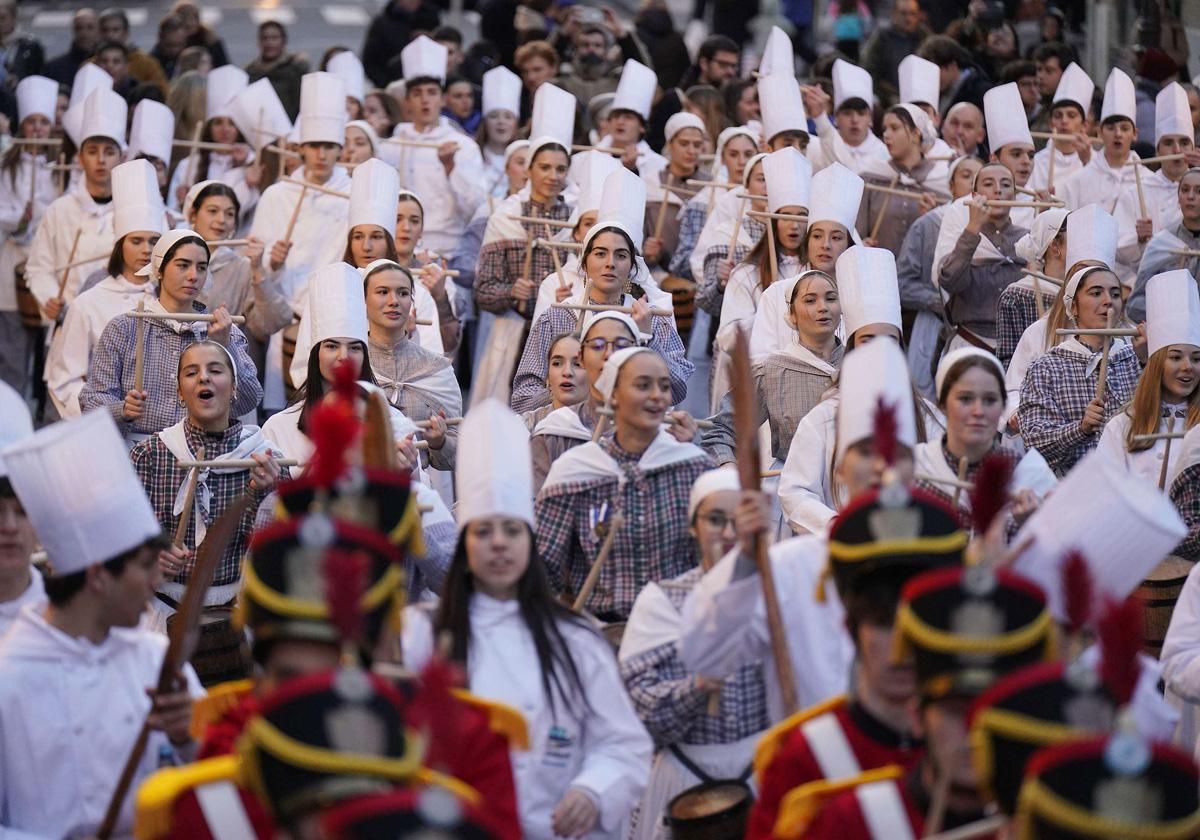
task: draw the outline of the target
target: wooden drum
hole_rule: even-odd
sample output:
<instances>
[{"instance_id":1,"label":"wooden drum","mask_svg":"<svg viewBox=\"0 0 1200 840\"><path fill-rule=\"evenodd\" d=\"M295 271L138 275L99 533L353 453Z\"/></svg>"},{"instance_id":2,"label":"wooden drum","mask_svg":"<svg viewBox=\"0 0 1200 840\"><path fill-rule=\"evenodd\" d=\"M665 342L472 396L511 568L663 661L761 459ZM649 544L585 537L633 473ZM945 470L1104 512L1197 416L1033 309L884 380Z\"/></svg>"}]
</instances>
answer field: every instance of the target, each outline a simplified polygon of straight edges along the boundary
<instances>
[{"instance_id":1,"label":"wooden drum","mask_svg":"<svg viewBox=\"0 0 1200 840\"><path fill-rule=\"evenodd\" d=\"M603 625L600 632L613 648L614 653L618 653L626 627L626 622L616 622Z\"/></svg>"},{"instance_id":2,"label":"wooden drum","mask_svg":"<svg viewBox=\"0 0 1200 840\"><path fill-rule=\"evenodd\" d=\"M1172 554L1154 568L1149 576L1138 589L1138 593L1143 600L1145 626L1143 648L1148 655L1158 658L1172 617L1174 606L1194 564Z\"/></svg>"},{"instance_id":3,"label":"wooden drum","mask_svg":"<svg viewBox=\"0 0 1200 840\"><path fill-rule=\"evenodd\" d=\"M207 688L221 683L245 679L250 675L250 661L244 632L236 628L233 623L233 609L229 606L204 607L201 617L198 642L190 660L202 684ZM166 619L169 632L178 613L173 613Z\"/></svg>"},{"instance_id":4,"label":"wooden drum","mask_svg":"<svg viewBox=\"0 0 1200 840\"><path fill-rule=\"evenodd\" d=\"M291 324L287 325L281 332L282 364L282 376L285 389L286 399L289 405L294 401L298 393L298 388L294 385L291 375L291 367L295 354L298 334L299 322L294 319Z\"/></svg>"},{"instance_id":5,"label":"wooden drum","mask_svg":"<svg viewBox=\"0 0 1200 840\"><path fill-rule=\"evenodd\" d=\"M677 331L686 347L694 319L696 291L696 285L685 278L669 275L660 280L659 286L662 291L671 294Z\"/></svg>"},{"instance_id":6,"label":"wooden drum","mask_svg":"<svg viewBox=\"0 0 1200 840\"><path fill-rule=\"evenodd\" d=\"M37 300L29 288L26 281L26 262L23 260L14 266L14 276L18 309L21 319L22 325L31 329L40 329L43 323L42 316Z\"/></svg>"},{"instance_id":7,"label":"wooden drum","mask_svg":"<svg viewBox=\"0 0 1200 840\"><path fill-rule=\"evenodd\" d=\"M750 788L743 782L731 779L710 781L687 789L673 798L667 807L667 821L673 840L740 840L744 837L753 800Z\"/></svg>"}]
</instances>

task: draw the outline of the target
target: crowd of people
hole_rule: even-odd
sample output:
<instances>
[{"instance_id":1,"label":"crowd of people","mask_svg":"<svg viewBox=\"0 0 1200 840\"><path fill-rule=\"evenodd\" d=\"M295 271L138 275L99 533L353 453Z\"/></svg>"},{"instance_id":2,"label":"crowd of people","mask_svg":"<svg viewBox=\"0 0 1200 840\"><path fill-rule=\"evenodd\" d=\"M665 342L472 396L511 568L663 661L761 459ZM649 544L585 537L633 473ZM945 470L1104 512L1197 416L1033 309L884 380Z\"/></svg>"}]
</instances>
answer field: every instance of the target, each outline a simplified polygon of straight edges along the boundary
<instances>
[{"instance_id":1,"label":"crowd of people","mask_svg":"<svg viewBox=\"0 0 1200 840\"><path fill-rule=\"evenodd\" d=\"M241 68L188 0L173 5L148 52L134 47L123 11L75 11L70 49L52 58L20 28L13 0L0 6L0 404L0 836L18 838L638 838L1200 838L1200 364L1200 98L1169 2L1160 4L1160 37L1093 79L1076 53L1083 13L1029 3L839 2L818 20L797 2L755 41L756 5L711 10L712 35L694 40L653 0L631 18L604 6L481 0L481 38L469 43L425 0L390 0L369 25L360 51L333 45L311 66L273 20L258 25L259 55Z\"/></svg>"}]
</instances>

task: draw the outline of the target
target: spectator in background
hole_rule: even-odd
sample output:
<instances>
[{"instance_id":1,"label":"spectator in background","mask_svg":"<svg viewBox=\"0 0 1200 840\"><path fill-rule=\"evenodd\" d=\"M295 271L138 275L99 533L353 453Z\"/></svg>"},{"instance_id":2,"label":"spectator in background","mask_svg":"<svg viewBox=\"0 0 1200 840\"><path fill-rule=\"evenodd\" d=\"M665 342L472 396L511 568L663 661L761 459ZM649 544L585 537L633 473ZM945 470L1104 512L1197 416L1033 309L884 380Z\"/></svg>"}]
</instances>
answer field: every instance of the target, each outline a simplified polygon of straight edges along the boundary
<instances>
[{"instance_id":1,"label":"spectator in background","mask_svg":"<svg viewBox=\"0 0 1200 840\"><path fill-rule=\"evenodd\" d=\"M133 91L138 82L130 76L128 49L122 44L114 42L106 42L101 44L97 50L93 60L102 69L106 71L113 80L113 91L124 98L128 102Z\"/></svg>"},{"instance_id":2,"label":"spectator in background","mask_svg":"<svg viewBox=\"0 0 1200 840\"><path fill-rule=\"evenodd\" d=\"M181 23L185 36L186 46L196 46L205 48L212 57L213 67L220 67L229 63L225 47L221 39L210 29L203 25L198 8L189 0L178 0L173 6L171 12Z\"/></svg>"},{"instance_id":3,"label":"spectator in background","mask_svg":"<svg viewBox=\"0 0 1200 840\"><path fill-rule=\"evenodd\" d=\"M682 36L675 28L670 13L663 0L646 0L633 19L636 37L649 53L651 66L658 76L660 85L665 89L682 86L681 81L690 68L691 60ZM611 10L605 9L611 16Z\"/></svg>"},{"instance_id":4,"label":"spectator in background","mask_svg":"<svg viewBox=\"0 0 1200 840\"><path fill-rule=\"evenodd\" d=\"M1040 102L1040 91L1034 62L1027 60L1018 60L1007 63L1002 69L999 75L999 84L1016 83L1027 118L1030 122L1035 118Z\"/></svg>"},{"instance_id":5,"label":"spectator in background","mask_svg":"<svg viewBox=\"0 0 1200 840\"><path fill-rule=\"evenodd\" d=\"M681 87L687 88L696 85L708 85L720 89L725 83L734 79L739 75L740 51L738 44L728 36L716 34L705 39L699 49L695 63L684 76L680 83Z\"/></svg>"},{"instance_id":6,"label":"spectator in background","mask_svg":"<svg viewBox=\"0 0 1200 840\"><path fill-rule=\"evenodd\" d=\"M729 126L722 94L716 88L706 85L697 85L687 89L685 93L684 109L700 118L705 126L704 153L711 154L715 151L715 142L722 131Z\"/></svg>"},{"instance_id":7,"label":"spectator in background","mask_svg":"<svg viewBox=\"0 0 1200 840\"><path fill-rule=\"evenodd\" d=\"M465 56L463 49L463 36L459 30L449 25L442 25L434 29L428 37L446 47L448 52L446 73L448 78L451 76L462 75L461 69L464 62ZM479 80L471 79L472 83L479 83Z\"/></svg>"},{"instance_id":8,"label":"spectator in background","mask_svg":"<svg viewBox=\"0 0 1200 840\"><path fill-rule=\"evenodd\" d=\"M1042 45L1065 42L1066 28L1064 12L1055 7L1049 7L1042 16L1039 37L1038 41L1027 48L1026 57L1036 61L1035 53Z\"/></svg>"},{"instance_id":9,"label":"spectator in background","mask_svg":"<svg viewBox=\"0 0 1200 840\"><path fill-rule=\"evenodd\" d=\"M870 72L877 85L885 83L898 91L898 65L903 58L916 51L922 42L931 34L923 19L923 14L917 0L895 0L889 22L880 25L873 31L863 48L861 65Z\"/></svg>"},{"instance_id":10,"label":"spectator in background","mask_svg":"<svg viewBox=\"0 0 1200 840\"><path fill-rule=\"evenodd\" d=\"M1135 63L1136 71L1135 82L1137 117L1136 126L1140 140L1150 144L1155 137L1155 104L1156 96L1166 83L1177 76L1179 68L1174 59L1162 50L1153 47L1139 51Z\"/></svg>"},{"instance_id":11,"label":"spectator in background","mask_svg":"<svg viewBox=\"0 0 1200 840\"><path fill-rule=\"evenodd\" d=\"M81 65L92 57L100 42L100 33L98 17L92 8L82 8L75 12L72 21L72 43L66 52L47 61L42 71L44 75L68 87L72 84L76 73Z\"/></svg>"},{"instance_id":12,"label":"spectator in background","mask_svg":"<svg viewBox=\"0 0 1200 840\"><path fill-rule=\"evenodd\" d=\"M1006 22L1002 22L987 31L983 47L976 53L977 62L990 79L999 79L1003 69L1007 64L1020 58L1016 31Z\"/></svg>"},{"instance_id":13,"label":"spectator in background","mask_svg":"<svg viewBox=\"0 0 1200 840\"><path fill-rule=\"evenodd\" d=\"M36 39L26 34L19 28L15 0L0 0L0 85L9 90L15 90L16 84L26 76L41 73L44 62L44 52L41 43Z\"/></svg>"},{"instance_id":14,"label":"spectator in background","mask_svg":"<svg viewBox=\"0 0 1200 840\"><path fill-rule=\"evenodd\" d=\"M180 20L170 14L160 21L158 29L158 41L152 49L151 54L158 62L168 80L172 80L181 73L178 67L178 58L187 45L186 40L186 33Z\"/></svg>"},{"instance_id":15,"label":"spectator in background","mask_svg":"<svg viewBox=\"0 0 1200 840\"><path fill-rule=\"evenodd\" d=\"M533 40L519 46L514 55L514 66L523 83L520 120L523 124L530 116L534 94L542 84L553 80L557 73L559 64L557 52L546 40Z\"/></svg>"},{"instance_id":16,"label":"spectator in background","mask_svg":"<svg viewBox=\"0 0 1200 840\"><path fill-rule=\"evenodd\" d=\"M176 71L180 76L190 71L194 71L205 77L213 69L212 56L204 47L192 46L186 48L181 52L176 65Z\"/></svg>"},{"instance_id":17,"label":"spectator in background","mask_svg":"<svg viewBox=\"0 0 1200 840\"><path fill-rule=\"evenodd\" d=\"M259 55L244 66L251 83L261 78L267 78L274 89L290 119L294 121L298 114L302 76L309 72L309 62L304 55L287 51L287 33L283 25L275 21L265 21L258 28L258 39Z\"/></svg>"},{"instance_id":18,"label":"spectator in background","mask_svg":"<svg viewBox=\"0 0 1200 840\"><path fill-rule=\"evenodd\" d=\"M651 61L642 44L633 34L619 27L616 32L604 22L607 18L594 19L596 9L589 7L576 7L576 13L567 27L574 31L571 41L571 61L554 83L576 96L582 107L586 107L596 95L615 92L621 70L626 60L633 59L649 66ZM614 44L617 49L615 61L612 57Z\"/></svg>"},{"instance_id":19,"label":"spectator in background","mask_svg":"<svg viewBox=\"0 0 1200 840\"><path fill-rule=\"evenodd\" d=\"M958 102L947 112L942 124L942 136L946 143L959 154L971 155L986 159L987 155L984 145L986 138L983 112L976 106L968 102Z\"/></svg>"},{"instance_id":20,"label":"spectator in background","mask_svg":"<svg viewBox=\"0 0 1200 840\"><path fill-rule=\"evenodd\" d=\"M390 0L372 20L365 36L361 57L366 75L378 88L385 88L390 81L403 77L399 61L400 52L418 32L433 32L438 27L440 14L436 6L423 0Z\"/></svg>"},{"instance_id":21,"label":"spectator in background","mask_svg":"<svg viewBox=\"0 0 1200 840\"><path fill-rule=\"evenodd\" d=\"M951 37L944 35L935 35L926 40L918 50L917 55L939 66L940 74L939 87L940 93L939 112L945 114L958 102L969 102L982 111L983 96L991 86L991 82L978 66L972 61L970 53Z\"/></svg>"},{"instance_id":22,"label":"spectator in background","mask_svg":"<svg viewBox=\"0 0 1200 840\"><path fill-rule=\"evenodd\" d=\"M756 79L752 78L736 79L728 83L721 89L725 105L725 112L730 123L734 125L745 125L752 120L760 120L760 115Z\"/></svg>"},{"instance_id":23,"label":"spectator in background","mask_svg":"<svg viewBox=\"0 0 1200 840\"><path fill-rule=\"evenodd\" d=\"M1031 54L1035 66L1039 93L1039 104L1034 118L1031 122L1031 130L1040 131L1049 131L1053 97L1065 70L1075 58L1074 50L1062 43L1042 43L1034 49Z\"/></svg>"},{"instance_id":24,"label":"spectator in background","mask_svg":"<svg viewBox=\"0 0 1200 840\"><path fill-rule=\"evenodd\" d=\"M128 73L136 81L157 85L165 96L167 89L167 80L162 68L154 58L130 43L130 27L127 15L123 9L112 7L102 11L99 16L99 26L103 41L121 44L126 47L128 56Z\"/></svg>"},{"instance_id":25,"label":"spectator in background","mask_svg":"<svg viewBox=\"0 0 1200 840\"><path fill-rule=\"evenodd\" d=\"M480 112L476 105L477 96L474 85L467 79L457 76L448 75L443 96L442 114L459 126L465 133L473 135L478 128L481 118Z\"/></svg>"},{"instance_id":26,"label":"spectator in background","mask_svg":"<svg viewBox=\"0 0 1200 840\"><path fill-rule=\"evenodd\" d=\"M1198 135L1200 135L1200 89L1193 83L1182 83L1182 86L1187 94L1191 113L1193 127Z\"/></svg>"},{"instance_id":27,"label":"spectator in background","mask_svg":"<svg viewBox=\"0 0 1200 840\"><path fill-rule=\"evenodd\" d=\"M857 63L859 59L861 43L874 26L874 18L866 0L831 0L827 9L827 17L832 20L832 39L835 51L839 52L851 61Z\"/></svg>"},{"instance_id":28,"label":"spectator in background","mask_svg":"<svg viewBox=\"0 0 1200 840\"><path fill-rule=\"evenodd\" d=\"M383 138L390 137L396 125L402 121L400 108L393 97L384 91L374 91L366 95L363 105L363 118L375 129L377 136Z\"/></svg>"}]
</instances>

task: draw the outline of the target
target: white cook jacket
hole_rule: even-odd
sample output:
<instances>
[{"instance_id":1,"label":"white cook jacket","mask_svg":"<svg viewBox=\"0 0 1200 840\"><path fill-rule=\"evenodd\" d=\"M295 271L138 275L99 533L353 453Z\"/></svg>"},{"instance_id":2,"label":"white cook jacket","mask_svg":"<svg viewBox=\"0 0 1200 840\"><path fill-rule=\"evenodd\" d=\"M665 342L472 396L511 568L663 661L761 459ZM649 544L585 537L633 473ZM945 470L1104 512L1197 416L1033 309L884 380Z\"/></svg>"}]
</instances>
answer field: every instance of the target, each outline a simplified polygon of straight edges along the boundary
<instances>
[{"instance_id":1,"label":"white cook jacket","mask_svg":"<svg viewBox=\"0 0 1200 840\"><path fill-rule=\"evenodd\" d=\"M22 153L10 180L8 173L0 174L0 312L10 312L18 310L13 268L27 257L29 246L48 206L58 197L58 189L51 171L43 166L45 158L37 157L38 166L35 171L33 155ZM31 197L32 190L33 212L29 223L20 235L16 234ZM36 186L32 177L36 170Z\"/></svg>"},{"instance_id":2,"label":"white cook jacket","mask_svg":"<svg viewBox=\"0 0 1200 840\"><path fill-rule=\"evenodd\" d=\"M139 300L153 298L153 288L151 283L133 284L123 277L108 277L79 295L67 310L62 326L56 333L46 361L45 376L52 400L60 415L65 419L75 418L81 415L78 397L86 381L91 355L106 325L114 317L136 309Z\"/></svg>"},{"instance_id":3,"label":"white cook jacket","mask_svg":"<svg viewBox=\"0 0 1200 840\"><path fill-rule=\"evenodd\" d=\"M633 709L619 675L615 656L605 640L592 631L563 622L558 623L573 657L592 710L568 709L557 695L553 711L545 695L534 645L516 600L499 601L477 592L471 596L469 613L472 630L468 666L469 689L475 695L513 705L527 718L531 749L511 753L523 836L529 840L555 840L550 817L569 787L583 788L599 806L599 824L585 837L594 839L621 837L626 818L640 797L648 777L653 743ZM418 672L435 650L429 613L417 606L405 609L403 647L405 665Z\"/></svg>"},{"instance_id":4,"label":"white cook jacket","mask_svg":"<svg viewBox=\"0 0 1200 840\"><path fill-rule=\"evenodd\" d=\"M1178 443L1170 449L1168 468L1163 472L1163 461L1167 448L1167 440L1156 440L1150 448L1135 452L1127 451L1126 438L1132 418L1126 411L1120 411L1106 423L1097 446L1097 452L1121 469L1138 475L1155 486L1159 485L1160 476L1164 476L1166 484L1164 491L1169 493L1171 480L1175 473L1175 465L1184 447ZM1173 429L1177 432L1185 432L1186 419L1176 417ZM1156 432L1167 432L1167 419L1160 417Z\"/></svg>"},{"instance_id":5,"label":"white cook jacket","mask_svg":"<svg viewBox=\"0 0 1200 840\"><path fill-rule=\"evenodd\" d=\"M797 427L779 478L778 493L781 510L794 533L824 535L839 506L839 500L834 498L830 473L835 446L838 397L836 393L828 396L809 411Z\"/></svg>"},{"instance_id":6,"label":"white cook jacket","mask_svg":"<svg viewBox=\"0 0 1200 840\"><path fill-rule=\"evenodd\" d=\"M135 629L113 629L101 644L66 635L46 622L37 607L26 607L0 642L0 836L7 840L60 839L94 834L102 820L116 780L151 706L144 689L155 686L168 639L164 636ZM160 747L168 743L165 733L152 732L113 834L115 839L132 836L133 792L157 767ZM188 689L195 698L205 694L190 666L185 667Z\"/></svg>"},{"instance_id":7,"label":"white cook jacket","mask_svg":"<svg viewBox=\"0 0 1200 840\"><path fill-rule=\"evenodd\" d=\"M1126 186L1136 188L1134 166L1124 165L1115 169L1108 164L1102 150L1095 150L1087 164L1064 180L1058 180L1057 163L1055 176L1058 195L1062 196L1068 210L1075 210L1092 203L1100 204L1106 212L1113 213L1121 193ZM1144 182L1152 173L1142 166L1141 175ZM1128 163L1140 159L1136 153L1131 151L1128 156Z\"/></svg>"},{"instance_id":8,"label":"white cook jacket","mask_svg":"<svg viewBox=\"0 0 1200 840\"><path fill-rule=\"evenodd\" d=\"M85 180L80 178L77 184L48 207L31 243L26 269L26 277L30 290L44 309L47 302L57 296L61 273L54 271L55 267L67 264L77 230L81 232L74 261L98 257L93 261L68 271L64 295L66 301L71 303L84 279L98 269L103 269L113 247L112 201L97 205L83 185Z\"/></svg>"}]
</instances>

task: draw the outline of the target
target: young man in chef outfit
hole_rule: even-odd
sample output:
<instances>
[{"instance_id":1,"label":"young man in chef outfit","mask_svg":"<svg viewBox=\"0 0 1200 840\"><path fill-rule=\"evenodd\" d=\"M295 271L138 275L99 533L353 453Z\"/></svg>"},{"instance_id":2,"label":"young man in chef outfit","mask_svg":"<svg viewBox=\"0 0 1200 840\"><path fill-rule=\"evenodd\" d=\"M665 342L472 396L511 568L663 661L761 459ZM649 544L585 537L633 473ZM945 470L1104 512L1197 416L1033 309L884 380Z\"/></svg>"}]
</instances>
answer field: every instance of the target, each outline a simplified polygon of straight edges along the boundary
<instances>
[{"instance_id":1,"label":"young man in chef outfit","mask_svg":"<svg viewBox=\"0 0 1200 840\"><path fill-rule=\"evenodd\" d=\"M38 606L46 602L42 574L31 565L30 558L37 544L37 538L31 523L15 494L2 457L0 457L0 638L8 630L21 608L28 604ZM0 451L33 434L33 427L28 408L21 395L5 383L0 382L0 417L4 417L4 423L0 425Z\"/></svg>"}]
</instances>

